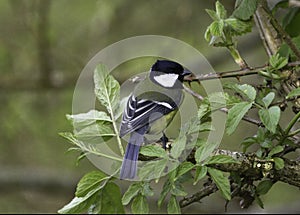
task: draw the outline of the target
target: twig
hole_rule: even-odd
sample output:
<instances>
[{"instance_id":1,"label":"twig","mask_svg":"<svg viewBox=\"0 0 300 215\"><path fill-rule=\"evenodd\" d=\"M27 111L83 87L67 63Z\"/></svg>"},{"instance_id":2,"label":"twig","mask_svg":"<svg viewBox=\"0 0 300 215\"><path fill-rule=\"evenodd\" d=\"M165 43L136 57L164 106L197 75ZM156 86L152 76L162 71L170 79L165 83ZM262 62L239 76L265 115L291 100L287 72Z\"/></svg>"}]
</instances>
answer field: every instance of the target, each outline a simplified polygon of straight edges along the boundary
<instances>
[{"instance_id":1,"label":"twig","mask_svg":"<svg viewBox=\"0 0 300 215\"><path fill-rule=\"evenodd\" d=\"M300 112L298 112L293 118L288 125L284 132L286 134L284 135L289 135L290 130L291 130L294 125L298 120L300 117Z\"/></svg>"},{"instance_id":2,"label":"twig","mask_svg":"<svg viewBox=\"0 0 300 215\"><path fill-rule=\"evenodd\" d=\"M184 90L201 101L203 101L204 98L200 95L189 88L187 86L183 85L184 86ZM259 126L263 126L262 122L260 122L260 121L247 116L245 116L241 119L243 120L256 125ZM229 110L228 109L224 107L225 108L220 108L219 110L227 114Z\"/></svg>"},{"instance_id":3,"label":"twig","mask_svg":"<svg viewBox=\"0 0 300 215\"><path fill-rule=\"evenodd\" d=\"M265 33L263 26L262 19L261 21L260 15L257 11L254 15L254 19L257 27L259 31L259 34L264 46L266 52L268 56L269 57L270 57L274 54L273 50L270 46L270 44L269 44L267 39Z\"/></svg>"},{"instance_id":4,"label":"twig","mask_svg":"<svg viewBox=\"0 0 300 215\"><path fill-rule=\"evenodd\" d=\"M197 81L202 81L215 79L232 78L238 78L243 76L254 75L258 74L261 70L264 70L268 68L270 66L268 65L264 65L262 66L261 66L249 68L237 70L228 71L216 73L210 73L192 77L189 77L188 81L192 81L190 82ZM300 65L300 61L294 61L296 62L291 62L286 65L289 67L293 67L298 66Z\"/></svg>"},{"instance_id":5,"label":"twig","mask_svg":"<svg viewBox=\"0 0 300 215\"><path fill-rule=\"evenodd\" d=\"M215 183L212 182L208 184L205 184L201 190L194 194L188 197L183 198L179 203L180 207L182 208L187 206L195 202L198 202L203 198L210 195L210 194L215 193L218 189Z\"/></svg>"}]
</instances>

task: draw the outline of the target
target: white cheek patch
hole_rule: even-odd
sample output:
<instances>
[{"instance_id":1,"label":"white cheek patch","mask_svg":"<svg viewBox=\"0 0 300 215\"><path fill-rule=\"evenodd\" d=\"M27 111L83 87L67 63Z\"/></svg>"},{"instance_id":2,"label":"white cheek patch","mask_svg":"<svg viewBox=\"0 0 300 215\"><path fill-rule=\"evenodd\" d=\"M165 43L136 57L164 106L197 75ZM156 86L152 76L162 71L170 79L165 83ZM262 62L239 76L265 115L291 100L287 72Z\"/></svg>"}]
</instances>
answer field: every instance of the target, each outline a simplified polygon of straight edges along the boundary
<instances>
[{"instance_id":1,"label":"white cheek patch","mask_svg":"<svg viewBox=\"0 0 300 215\"><path fill-rule=\"evenodd\" d=\"M173 87L178 78L179 75L175 74L162 74L164 75L154 76L155 81L156 81L161 85L165 87Z\"/></svg>"}]
</instances>

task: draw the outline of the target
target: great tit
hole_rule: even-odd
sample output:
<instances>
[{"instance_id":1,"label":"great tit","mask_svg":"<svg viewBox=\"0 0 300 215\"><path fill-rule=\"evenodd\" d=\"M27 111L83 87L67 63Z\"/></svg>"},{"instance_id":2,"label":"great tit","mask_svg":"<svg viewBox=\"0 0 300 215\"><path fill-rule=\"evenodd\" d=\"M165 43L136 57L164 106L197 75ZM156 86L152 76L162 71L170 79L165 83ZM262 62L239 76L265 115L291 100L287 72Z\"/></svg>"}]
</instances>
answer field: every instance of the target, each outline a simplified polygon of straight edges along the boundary
<instances>
[{"instance_id":1,"label":"great tit","mask_svg":"<svg viewBox=\"0 0 300 215\"><path fill-rule=\"evenodd\" d=\"M157 60L152 66L149 73L146 78L137 84L129 98L125 109L124 110L120 127L120 137L130 133L130 137L127 145L120 172L120 179L134 179L137 174L137 163L140 147L146 140L145 136L160 135L161 139L165 146L167 139L164 133L165 129L174 117L183 99L183 83L184 77L191 74L191 72L178 63L168 60Z\"/></svg>"}]
</instances>

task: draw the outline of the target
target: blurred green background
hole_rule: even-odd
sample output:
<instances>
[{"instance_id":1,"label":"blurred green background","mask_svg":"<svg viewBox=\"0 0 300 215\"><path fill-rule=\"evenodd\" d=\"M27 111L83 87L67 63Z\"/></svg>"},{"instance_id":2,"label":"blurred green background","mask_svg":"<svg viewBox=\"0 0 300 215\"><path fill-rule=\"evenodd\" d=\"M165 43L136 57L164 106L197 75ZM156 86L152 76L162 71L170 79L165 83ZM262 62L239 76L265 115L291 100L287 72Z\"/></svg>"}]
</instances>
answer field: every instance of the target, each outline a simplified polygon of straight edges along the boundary
<instances>
[{"instance_id":1,"label":"blurred green background","mask_svg":"<svg viewBox=\"0 0 300 215\"><path fill-rule=\"evenodd\" d=\"M216 71L238 69L226 50L209 47L203 37L206 28L211 21L204 8L213 9L215 1L179 0L152 1L140 0L87 0L0 0L0 120L0 213L54 213L73 198L77 181L87 172L96 169L87 159L76 165L76 153L66 153L70 145L57 134L63 131L71 131L72 127L66 119L65 114L72 112L72 97L76 81L87 62L99 51L109 45L129 37L146 34L170 36L188 43L204 54ZM300 212L299 191L290 186L278 183L264 199L266 210L260 210L256 205L243 212ZM264 64L267 59L255 27L252 33L239 39L239 48L249 65L256 66ZM195 211L212 212L224 212L224 202L217 193L204 200L202 204L195 204L182 210L185 214ZM238 143L245 135L253 135L256 128L249 128L249 124L242 123L235 137L224 137L223 147L239 150ZM146 69L141 61L139 66L127 65L122 66L123 73L117 73L116 79L121 82L135 73L147 71L149 62ZM229 205L229 212L239 211L238 200L234 200ZM221 1L229 10L233 8L235 1ZM250 78L244 78L243 81L257 81ZM196 190L192 187L187 189Z\"/></svg>"}]
</instances>

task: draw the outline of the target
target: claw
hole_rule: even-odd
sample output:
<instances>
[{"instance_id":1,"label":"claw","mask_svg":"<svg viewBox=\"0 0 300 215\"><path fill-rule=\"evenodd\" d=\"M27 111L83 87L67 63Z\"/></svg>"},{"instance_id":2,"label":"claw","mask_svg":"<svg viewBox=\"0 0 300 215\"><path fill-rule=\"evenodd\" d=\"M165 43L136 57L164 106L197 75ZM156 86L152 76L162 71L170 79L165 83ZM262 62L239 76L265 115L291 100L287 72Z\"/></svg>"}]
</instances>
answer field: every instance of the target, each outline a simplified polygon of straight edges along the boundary
<instances>
[{"instance_id":1,"label":"claw","mask_svg":"<svg viewBox=\"0 0 300 215\"><path fill-rule=\"evenodd\" d=\"M186 81L191 88L191 82L197 82L200 86L200 81L198 79L195 74L191 73L190 75L184 77L184 81Z\"/></svg>"}]
</instances>

